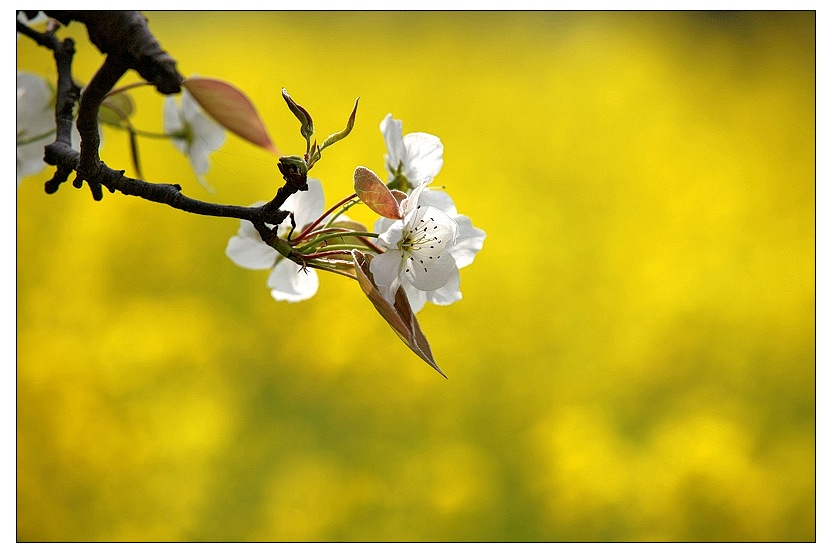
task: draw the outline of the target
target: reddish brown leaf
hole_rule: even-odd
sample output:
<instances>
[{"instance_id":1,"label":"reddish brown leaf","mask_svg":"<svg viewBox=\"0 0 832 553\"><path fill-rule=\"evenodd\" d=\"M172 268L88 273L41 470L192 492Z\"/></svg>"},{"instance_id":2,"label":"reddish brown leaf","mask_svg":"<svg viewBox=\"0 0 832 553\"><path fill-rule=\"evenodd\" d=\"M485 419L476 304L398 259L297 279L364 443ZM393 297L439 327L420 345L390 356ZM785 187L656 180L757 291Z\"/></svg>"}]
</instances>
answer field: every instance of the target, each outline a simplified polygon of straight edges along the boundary
<instances>
[{"instance_id":1,"label":"reddish brown leaf","mask_svg":"<svg viewBox=\"0 0 832 553\"><path fill-rule=\"evenodd\" d=\"M435 362L428 342L420 327L410 306L405 292L401 287L396 291L395 304L389 303L382 295L375 285L370 270L370 258L357 250L352 251L359 285L376 309L399 337L409 348L444 377L447 378Z\"/></svg>"},{"instance_id":2,"label":"reddish brown leaf","mask_svg":"<svg viewBox=\"0 0 832 553\"><path fill-rule=\"evenodd\" d=\"M206 112L223 127L244 139L277 155L280 153L271 141L264 125L253 104L244 93L231 84L220 80L209 78L197 77L186 79L183 85Z\"/></svg>"},{"instance_id":3,"label":"reddish brown leaf","mask_svg":"<svg viewBox=\"0 0 832 553\"><path fill-rule=\"evenodd\" d=\"M356 193L363 203L376 213L384 217L392 219L401 219L402 216L398 200L376 174L366 167L360 166L355 169L354 176L354 186Z\"/></svg>"}]
</instances>

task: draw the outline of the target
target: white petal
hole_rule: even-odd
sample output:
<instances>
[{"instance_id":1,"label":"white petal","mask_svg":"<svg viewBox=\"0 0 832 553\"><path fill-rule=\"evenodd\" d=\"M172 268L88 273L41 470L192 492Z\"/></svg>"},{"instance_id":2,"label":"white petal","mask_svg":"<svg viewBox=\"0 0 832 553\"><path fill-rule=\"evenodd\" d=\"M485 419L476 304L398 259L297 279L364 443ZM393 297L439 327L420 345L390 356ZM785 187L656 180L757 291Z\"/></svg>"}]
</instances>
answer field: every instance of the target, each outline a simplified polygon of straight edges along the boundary
<instances>
[{"instance_id":1,"label":"white petal","mask_svg":"<svg viewBox=\"0 0 832 553\"><path fill-rule=\"evenodd\" d=\"M401 281L400 277L403 263L402 252L398 250L390 250L382 254L374 256L370 263L370 269L374 282L384 298L392 304L395 300L395 294L400 285Z\"/></svg>"},{"instance_id":2,"label":"white petal","mask_svg":"<svg viewBox=\"0 0 832 553\"><path fill-rule=\"evenodd\" d=\"M299 265L285 259L281 259L277 263L266 284L271 290L272 297L278 301L297 302L311 298L317 291L319 283L318 277L315 271L309 268L305 270Z\"/></svg>"},{"instance_id":3,"label":"white petal","mask_svg":"<svg viewBox=\"0 0 832 553\"><path fill-rule=\"evenodd\" d=\"M188 146L188 156L193 169L196 175L200 176L206 174L209 167L208 154L209 152L205 144L200 140L195 140Z\"/></svg>"},{"instance_id":4,"label":"white petal","mask_svg":"<svg viewBox=\"0 0 832 553\"><path fill-rule=\"evenodd\" d=\"M177 132L183 129L184 125L177 106L173 96L168 95L164 98L163 105L163 124L166 133L172 133Z\"/></svg>"},{"instance_id":5,"label":"white petal","mask_svg":"<svg viewBox=\"0 0 832 553\"><path fill-rule=\"evenodd\" d=\"M380 235L384 233L394 224L395 220L386 218L385 217L381 217L375 221L373 227L373 232Z\"/></svg>"},{"instance_id":6,"label":"white petal","mask_svg":"<svg viewBox=\"0 0 832 553\"><path fill-rule=\"evenodd\" d=\"M24 176L32 175L40 172L46 165L43 159L45 146L52 142L53 138L50 136L45 139L17 147L17 184L19 185Z\"/></svg>"},{"instance_id":7,"label":"white petal","mask_svg":"<svg viewBox=\"0 0 832 553\"><path fill-rule=\"evenodd\" d=\"M392 114L388 114L383 120L380 125L380 129L383 135L388 152L385 156L386 164L388 171L388 178L392 178L391 169L396 170L400 162L404 162L406 153L402 133L402 121L393 119Z\"/></svg>"},{"instance_id":8,"label":"white petal","mask_svg":"<svg viewBox=\"0 0 832 553\"><path fill-rule=\"evenodd\" d=\"M444 286L448 283L452 273L456 268L456 263L452 255L446 252L442 252L435 255L414 257L407 259L405 271L405 276L410 279L414 286L420 290L429 291L436 290Z\"/></svg>"},{"instance_id":9,"label":"white petal","mask_svg":"<svg viewBox=\"0 0 832 553\"><path fill-rule=\"evenodd\" d=\"M54 134L50 134L38 140L21 145L16 147L17 173L17 181L19 185L22 177L38 173L46 166L44 159L44 147L54 141Z\"/></svg>"},{"instance_id":10,"label":"white petal","mask_svg":"<svg viewBox=\"0 0 832 553\"><path fill-rule=\"evenodd\" d=\"M208 151L214 151L220 148L223 144L225 140L225 132L222 126L206 116L198 112L193 118L191 122L193 137L194 142L201 141Z\"/></svg>"},{"instance_id":11,"label":"white petal","mask_svg":"<svg viewBox=\"0 0 832 553\"><path fill-rule=\"evenodd\" d=\"M273 267L279 256L278 252L263 241L251 222L242 219L237 235L230 237L225 253L235 264L241 267L254 270L269 269Z\"/></svg>"},{"instance_id":12,"label":"white petal","mask_svg":"<svg viewBox=\"0 0 832 553\"><path fill-rule=\"evenodd\" d=\"M20 11L17 15L17 20L30 26L36 25L42 23L48 19L46 15L43 11L38 11L34 18L31 19L27 19L26 14Z\"/></svg>"},{"instance_id":13,"label":"white petal","mask_svg":"<svg viewBox=\"0 0 832 553\"><path fill-rule=\"evenodd\" d=\"M443 164L443 157L444 148L439 138L427 133L417 132L404 136L403 140L405 151L405 174L410 182L414 184L423 180L432 180L439 172Z\"/></svg>"},{"instance_id":14,"label":"white petal","mask_svg":"<svg viewBox=\"0 0 832 553\"><path fill-rule=\"evenodd\" d=\"M427 300L429 293L415 288L409 281L402 281L402 286L406 293L411 309L414 314L420 311L424 306Z\"/></svg>"},{"instance_id":15,"label":"white petal","mask_svg":"<svg viewBox=\"0 0 832 553\"><path fill-rule=\"evenodd\" d=\"M308 190L296 192L287 199L281 207L282 210L291 211L294 215L296 227L299 230L315 221L325 210L323 187L320 180L312 178L307 179ZM287 232L291 225L288 217L281 225L281 232Z\"/></svg>"},{"instance_id":16,"label":"white petal","mask_svg":"<svg viewBox=\"0 0 832 553\"><path fill-rule=\"evenodd\" d=\"M426 300L438 305L448 305L462 299L462 295L460 291L460 277L458 268L454 267L450 275L446 285L435 290L426 292Z\"/></svg>"},{"instance_id":17,"label":"white petal","mask_svg":"<svg viewBox=\"0 0 832 553\"><path fill-rule=\"evenodd\" d=\"M181 100L181 110L184 121L189 124L192 123L193 119L199 114L199 109L198 104L187 89L183 89Z\"/></svg>"},{"instance_id":18,"label":"white petal","mask_svg":"<svg viewBox=\"0 0 832 553\"><path fill-rule=\"evenodd\" d=\"M166 133L171 134L181 132L185 127L185 123L181 120L181 116L178 108L172 96L167 96L164 101L163 108L163 124ZM183 138L171 138L173 144L176 149L183 153L188 154L188 142Z\"/></svg>"},{"instance_id":19,"label":"white petal","mask_svg":"<svg viewBox=\"0 0 832 553\"><path fill-rule=\"evenodd\" d=\"M222 127L210 120L201 113L195 112L191 115L189 121L191 136L191 141L188 147L188 155L194 170L197 176L201 176L208 172L209 166L209 162L208 157L209 153L219 148L225 140L225 133Z\"/></svg>"},{"instance_id":20,"label":"white petal","mask_svg":"<svg viewBox=\"0 0 832 553\"><path fill-rule=\"evenodd\" d=\"M54 126L53 92L44 78L36 74L22 71L18 71L16 80L17 104L17 123L18 131L31 128L37 131L45 124L47 129Z\"/></svg>"},{"instance_id":21,"label":"white petal","mask_svg":"<svg viewBox=\"0 0 832 553\"><path fill-rule=\"evenodd\" d=\"M419 198L419 204L423 206L429 206L434 207L452 217L456 216L458 213L454 202L448 193L442 190L425 189L421 194Z\"/></svg>"},{"instance_id":22,"label":"white petal","mask_svg":"<svg viewBox=\"0 0 832 553\"><path fill-rule=\"evenodd\" d=\"M421 206L421 196L427 191L427 187L430 181L426 179L416 183L411 183L415 185L408 193L406 197L401 201L400 206L401 210L404 215L403 219L406 223L413 219L415 211Z\"/></svg>"},{"instance_id":23,"label":"white petal","mask_svg":"<svg viewBox=\"0 0 832 553\"><path fill-rule=\"evenodd\" d=\"M387 249L398 249L398 245L402 238L404 227L404 222L397 220L389 225L386 231L380 234L376 241L378 244Z\"/></svg>"},{"instance_id":24,"label":"white petal","mask_svg":"<svg viewBox=\"0 0 832 553\"><path fill-rule=\"evenodd\" d=\"M16 147L17 182L18 186L24 176L38 173L45 167L44 156L44 147L54 141L54 121L53 94L46 80L38 75L26 72L17 72L17 139L20 144ZM31 139L42 136L35 141Z\"/></svg>"},{"instance_id":25,"label":"white petal","mask_svg":"<svg viewBox=\"0 0 832 553\"><path fill-rule=\"evenodd\" d=\"M458 268L462 268L472 263L476 254L481 251L486 234L484 231L473 226L470 218L464 215L456 215L453 220L457 223L457 234L455 242L448 251L453 254Z\"/></svg>"}]
</instances>

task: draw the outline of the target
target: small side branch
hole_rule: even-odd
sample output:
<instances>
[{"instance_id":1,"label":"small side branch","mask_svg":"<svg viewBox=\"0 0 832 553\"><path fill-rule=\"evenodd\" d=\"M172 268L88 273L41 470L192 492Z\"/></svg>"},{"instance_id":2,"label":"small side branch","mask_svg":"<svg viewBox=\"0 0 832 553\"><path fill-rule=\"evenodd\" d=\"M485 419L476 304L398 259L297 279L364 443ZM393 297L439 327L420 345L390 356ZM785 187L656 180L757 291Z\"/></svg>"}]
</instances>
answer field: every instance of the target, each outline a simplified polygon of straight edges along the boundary
<instances>
[{"instance_id":1,"label":"small side branch","mask_svg":"<svg viewBox=\"0 0 832 553\"><path fill-rule=\"evenodd\" d=\"M110 54L84 91L81 97L78 115L77 126L81 138L80 161L76 168L77 176L73 184L79 189L85 180L89 185L95 200L100 201L103 196L101 188L102 181L99 176L102 165L99 156L100 137L98 127L98 114L100 105L109 92L128 69L128 65L124 57L116 54Z\"/></svg>"}]
</instances>

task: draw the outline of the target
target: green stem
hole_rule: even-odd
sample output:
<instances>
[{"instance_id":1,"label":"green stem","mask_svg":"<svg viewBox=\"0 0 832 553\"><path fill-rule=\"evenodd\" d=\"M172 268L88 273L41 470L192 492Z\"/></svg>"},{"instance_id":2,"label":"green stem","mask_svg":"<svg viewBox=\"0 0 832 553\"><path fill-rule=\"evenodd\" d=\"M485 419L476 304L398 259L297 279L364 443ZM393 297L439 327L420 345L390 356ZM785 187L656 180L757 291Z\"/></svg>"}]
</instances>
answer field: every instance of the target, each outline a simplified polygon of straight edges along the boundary
<instances>
[{"instance_id":1,"label":"green stem","mask_svg":"<svg viewBox=\"0 0 832 553\"><path fill-rule=\"evenodd\" d=\"M340 260L334 259L330 256L337 255L344 255L346 256L351 255L351 250L347 250L342 248L337 249L319 250L313 253L307 254L299 254L299 257L304 260L321 259L336 262L342 261L346 262L348 260Z\"/></svg>"},{"instance_id":2,"label":"green stem","mask_svg":"<svg viewBox=\"0 0 832 553\"><path fill-rule=\"evenodd\" d=\"M376 250L366 245L362 244L349 244L350 250L344 250L345 244L340 244L336 245L328 245L317 249L316 252L323 252L344 251L348 252L353 249L364 251L368 251L375 252ZM306 255L313 255L311 254L303 254Z\"/></svg>"},{"instance_id":3,"label":"green stem","mask_svg":"<svg viewBox=\"0 0 832 553\"><path fill-rule=\"evenodd\" d=\"M165 139L180 138L184 138L175 133L170 133L172 134L164 133L159 133L139 130L134 128L133 131L135 135L150 138Z\"/></svg>"},{"instance_id":4,"label":"green stem","mask_svg":"<svg viewBox=\"0 0 832 553\"><path fill-rule=\"evenodd\" d=\"M337 232L329 234L323 234L317 237L298 250L302 253L308 251L315 245L321 242L337 238L356 237L370 237L377 238L379 234L375 233L362 231L351 231L349 232Z\"/></svg>"},{"instance_id":5,"label":"green stem","mask_svg":"<svg viewBox=\"0 0 832 553\"><path fill-rule=\"evenodd\" d=\"M320 262L314 262L307 265L313 268L341 275L352 279L357 280L356 276L350 273L324 264Z\"/></svg>"},{"instance_id":6,"label":"green stem","mask_svg":"<svg viewBox=\"0 0 832 553\"><path fill-rule=\"evenodd\" d=\"M143 86L152 86L152 83L146 82L138 82L114 89L107 94L107 96L111 96L131 89Z\"/></svg>"},{"instance_id":7,"label":"green stem","mask_svg":"<svg viewBox=\"0 0 832 553\"><path fill-rule=\"evenodd\" d=\"M331 227L327 228L320 228L317 230L307 233L306 232L305 238L308 239L324 234L329 234L337 232L352 232L354 229L350 229L341 227Z\"/></svg>"}]
</instances>

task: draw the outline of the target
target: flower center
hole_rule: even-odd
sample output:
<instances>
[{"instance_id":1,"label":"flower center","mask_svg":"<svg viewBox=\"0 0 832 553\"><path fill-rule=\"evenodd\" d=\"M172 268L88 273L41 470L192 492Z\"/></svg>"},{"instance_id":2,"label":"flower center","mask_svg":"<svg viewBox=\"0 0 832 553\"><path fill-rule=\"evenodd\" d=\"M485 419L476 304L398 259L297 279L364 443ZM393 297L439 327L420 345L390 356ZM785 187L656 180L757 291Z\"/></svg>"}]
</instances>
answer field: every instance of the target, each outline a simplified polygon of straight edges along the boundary
<instances>
[{"instance_id":1,"label":"flower center","mask_svg":"<svg viewBox=\"0 0 832 553\"><path fill-rule=\"evenodd\" d=\"M406 227L399 245L401 250L413 256L413 252L423 249L442 249L444 246L441 239L433 233L440 227L436 223L433 217L426 218L422 217L411 227ZM417 209L422 207L420 205Z\"/></svg>"}]
</instances>

